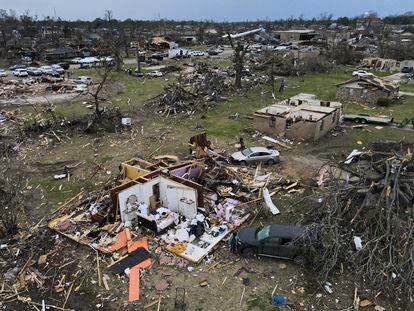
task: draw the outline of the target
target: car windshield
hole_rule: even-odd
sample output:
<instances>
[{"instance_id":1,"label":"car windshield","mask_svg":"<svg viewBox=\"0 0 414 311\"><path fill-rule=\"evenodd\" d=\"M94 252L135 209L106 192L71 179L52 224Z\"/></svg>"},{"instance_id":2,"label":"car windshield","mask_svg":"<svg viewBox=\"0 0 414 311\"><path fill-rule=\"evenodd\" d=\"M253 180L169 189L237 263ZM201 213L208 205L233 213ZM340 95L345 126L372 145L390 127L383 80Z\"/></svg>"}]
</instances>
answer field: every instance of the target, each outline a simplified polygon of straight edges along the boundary
<instances>
[{"instance_id":1,"label":"car windshield","mask_svg":"<svg viewBox=\"0 0 414 311\"><path fill-rule=\"evenodd\" d=\"M247 157L248 156L252 154L254 152L249 148L242 150L241 152L243 155Z\"/></svg>"},{"instance_id":2,"label":"car windshield","mask_svg":"<svg viewBox=\"0 0 414 311\"><path fill-rule=\"evenodd\" d=\"M262 240L268 238L270 233L270 226L267 226L265 227L259 231L257 233L257 238L258 240Z\"/></svg>"}]
</instances>

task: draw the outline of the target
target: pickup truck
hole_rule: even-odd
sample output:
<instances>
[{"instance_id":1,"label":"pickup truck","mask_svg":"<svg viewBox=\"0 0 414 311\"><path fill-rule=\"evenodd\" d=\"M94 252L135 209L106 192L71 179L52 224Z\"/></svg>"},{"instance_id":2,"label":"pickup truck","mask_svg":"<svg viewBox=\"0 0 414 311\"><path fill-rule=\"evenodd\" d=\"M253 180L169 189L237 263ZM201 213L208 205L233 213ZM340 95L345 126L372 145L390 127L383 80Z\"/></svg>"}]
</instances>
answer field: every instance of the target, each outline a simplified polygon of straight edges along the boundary
<instances>
[{"instance_id":1,"label":"pickup truck","mask_svg":"<svg viewBox=\"0 0 414 311\"><path fill-rule=\"evenodd\" d=\"M366 124L364 123L374 124L389 125L393 123L394 119L386 116L376 116L378 117L368 115L366 114L345 114L342 116L342 120L345 121L359 123Z\"/></svg>"}]
</instances>

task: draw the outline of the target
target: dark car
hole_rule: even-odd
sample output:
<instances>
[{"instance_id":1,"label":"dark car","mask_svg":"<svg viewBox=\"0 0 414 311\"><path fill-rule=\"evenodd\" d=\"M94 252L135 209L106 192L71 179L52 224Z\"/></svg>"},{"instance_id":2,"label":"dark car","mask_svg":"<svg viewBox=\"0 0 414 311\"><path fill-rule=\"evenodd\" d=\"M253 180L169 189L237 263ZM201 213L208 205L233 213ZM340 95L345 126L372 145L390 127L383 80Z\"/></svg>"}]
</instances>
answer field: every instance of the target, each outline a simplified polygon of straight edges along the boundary
<instances>
[{"instance_id":1,"label":"dark car","mask_svg":"<svg viewBox=\"0 0 414 311\"><path fill-rule=\"evenodd\" d=\"M61 62L57 64L59 66L65 70L68 70L70 67L71 66L67 63L65 62Z\"/></svg>"},{"instance_id":2,"label":"dark car","mask_svg":"<svg viewBox=\"0 0 414 311\"><path fill-rule=\"evenodd\" d=\"M57 71L53 70L49 70L46 74L46 75L51 76L57 78L61 77L60 76L60 75Z\"/></svg>"},{"instance_id":3,"label":"dark car","mask_svg":"<svg viewBox=\"0 0 414 311\"><path fill-rule=\"evenodd\" d=\"M132 74L136 77L144 77L144 73L142 71L138 71L138 69L135 69L134 73Z\"/></svg>"},{"instance_id":4,"label":"dark car","mask_svg":"<svg viewBox=\"0 0 414 311\"><path fill-rule=\"evenodd\" d=\"M405 66L401 69L402 74L403 73L413 73L414 69L413 67Z\"/></svg>"},{"instance_id":5,"label":"dark car","mask_svg":"<svg viewBox=\"0 0 414 311\"><path fill-rule=\"evenodd\" d=\"M217 55L219 54L218 50L214 48L211 48L207 50L207 53L210 55Z\"/></svg>"},{"instance_id":6,"label":"dark car","mask_svg":"<svg viewBox=\"0 0 414 311\"><path fill-rule=\"evenodd\" d=\"M238 249L243 257L250 257L256 254L257 255L292 260L297 264L302 265L306 264L306 259L299 244L300 239L305 232L303 228L294 225L276 224L272 224L260 229L252 227L243 228L239 231L238 235L240 243Z\"/></svg>"},{"instance_id":7,"label":"dark car","mask_svg":"<svg viewBox=\"0 0 414 311\"><path fill-rule=\"evenodd\" d=\"M10 67L9 66L9 70L24 69L28 68L27 67L26 65L22 64L16 64L14 65Z\"/></svg>"},{"instance_id":8,"label":"dark car","mask_svg":"<svg viewBox=\"0 0 414 311\"><path fill-rule=\"evenodd\" d=\"M168 57L168 53L157 52L153 54L152 53L151 58L158 60L162 60L167 57Z\"/></svg>"}]
</instances>

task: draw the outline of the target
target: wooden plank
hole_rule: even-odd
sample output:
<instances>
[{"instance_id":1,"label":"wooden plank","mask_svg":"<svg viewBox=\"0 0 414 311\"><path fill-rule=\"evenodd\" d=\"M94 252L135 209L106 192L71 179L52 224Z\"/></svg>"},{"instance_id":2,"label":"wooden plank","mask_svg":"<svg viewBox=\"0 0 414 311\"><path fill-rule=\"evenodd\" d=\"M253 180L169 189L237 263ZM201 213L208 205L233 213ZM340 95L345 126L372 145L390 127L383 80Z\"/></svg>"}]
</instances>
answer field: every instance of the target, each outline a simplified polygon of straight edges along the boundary
<instances>
[{"instance_id":1,"label":"wooden plank","mask_svg":"<svg viewBox=\"0 0 414 311\"><path fill-rule=\"evenodd\" d=\"M129 284L129 302L131 302L139 300L140 292L140 284L139 271L140 269L138 265L137 265L130 269Z\"/></svg>"}]
</instances>

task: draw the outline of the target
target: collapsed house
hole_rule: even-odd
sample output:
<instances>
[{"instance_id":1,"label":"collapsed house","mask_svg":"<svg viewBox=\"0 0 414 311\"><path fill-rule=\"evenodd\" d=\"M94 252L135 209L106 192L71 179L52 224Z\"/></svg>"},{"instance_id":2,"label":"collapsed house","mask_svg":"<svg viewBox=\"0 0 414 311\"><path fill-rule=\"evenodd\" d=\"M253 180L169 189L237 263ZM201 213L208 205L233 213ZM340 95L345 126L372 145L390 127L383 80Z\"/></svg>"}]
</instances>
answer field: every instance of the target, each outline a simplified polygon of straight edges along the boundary
<instances>
[{"instance_id":1,"label":"collapsed house","mask_svg":"<svg viewBox=\"0 0 414 311\"><path fill-rule=\"evenodd\" d=\"M150 252L162 246L167 251L191 262L198 263L232 231L248 219L251 215L240 201L227 197L221 200L217 193L204 193L205 187L198 183L204 172L203 162L192 161L169 165L162 161L156 164L139 159L133 159L120 165L119 181L113 186L108 186L91 194L82 192L56 210L59 216L48 224L50 228L71 239L110 256L109 269L116 274L123 273L126 268L130 269L130 301L139 300L139 291L136 284L139 284L139 269L150 266Z\"/></svg>"},{"instance_id":2,"label":"collapsed house","mask_svg":"<svg viewBox=\"0 0 414 311\"><path fill-rule=\"evenodd\" d=\"M376 78L369 78L357 77L350 80L340 83L336 85L336 99L345 102L356 102L366 104L370 104L375 105L380 98L397 99L399 95L399 85L389 81L375 77Z\"/></svg>"},{"instance_id":3,"label":"collapsed house","mask_svg":"<svg viewBox=\"0 0 414 311\"><path fill-rule=\"evenodd\" d=\"M316 99L316 95L300 93L296 96L261 109L255 112L254 117L254 124L256 129L269 135L281 136L285 136L290 139L295 140L316 141L338 125L341 114L341 110L342 104L338 102L333 102Z\"/></svg>"},{"instance_id":4,"label":"collapsed house","mask_svg":"<svg viewBox=\"0 0 414 311\"><path fill-rule=\"evenodd\" d=\"M292 29L294 30L280 31L274 31L273 33L275 38L276 38L282 41L308 41L316 39L320 37L320 34L316 33L315 30L309 29Z\"/></svg>"},{"instance_id":5,"label":"collapsed house","mask_svg":"<svg viewBox=\"0 0 414 311\"><path fill-rule=\"evenodd\" d=\"M377 70L384 70L393 72L396 71L400 72L402 68L406 66L409 67L414 67L414 60L405 60L399 61L394 59L374 58L370 57L372 58L364 58L362 62L362 66Z\"/></svg>"}]
</instances>

